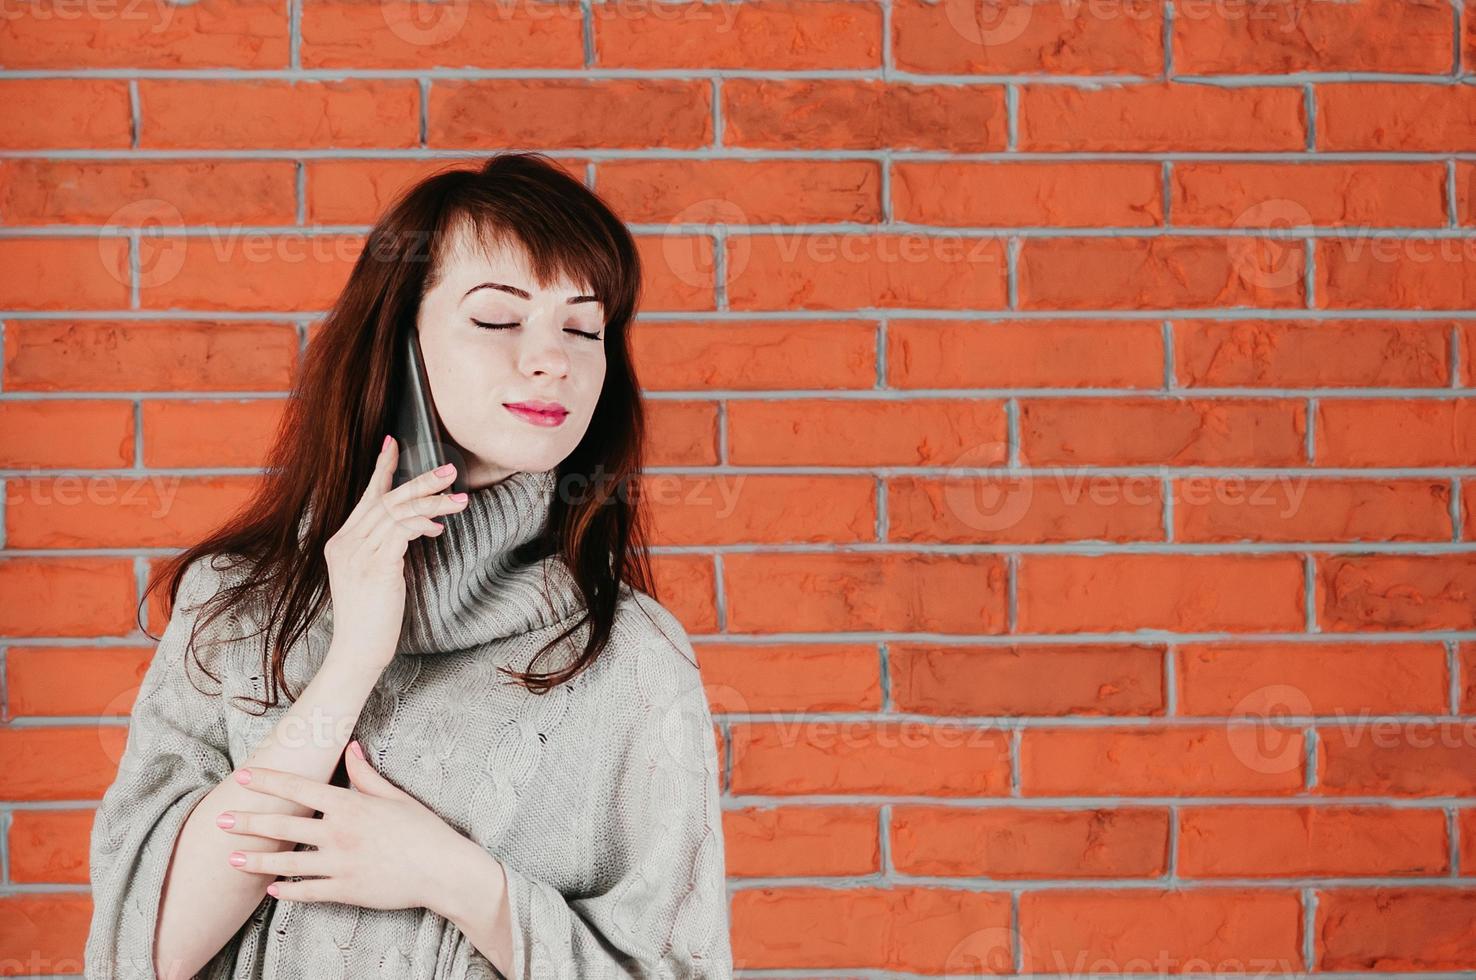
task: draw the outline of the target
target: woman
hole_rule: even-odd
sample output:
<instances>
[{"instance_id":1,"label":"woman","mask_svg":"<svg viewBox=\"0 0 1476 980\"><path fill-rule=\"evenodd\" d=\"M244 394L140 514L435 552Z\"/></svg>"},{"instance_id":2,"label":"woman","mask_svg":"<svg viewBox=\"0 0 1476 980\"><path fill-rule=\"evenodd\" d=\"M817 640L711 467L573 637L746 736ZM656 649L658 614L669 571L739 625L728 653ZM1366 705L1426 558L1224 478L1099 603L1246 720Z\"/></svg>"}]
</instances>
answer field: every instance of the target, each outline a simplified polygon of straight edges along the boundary
<instances>
[{"instance_id":1,"label":"woman","mask_svg":"<svg viewBox=\"0 0 1476 980\"><path fill-rule=\"evenodd\" d=\"M168 578L173 612L138 694L118 775L99 806L90 841L94 915L85 953L88 977L394 978L731 976L716 744L692 649L682 625L654 598L635 487L641 468L642 410L627 345L639 294L639 261L628 231L595 195L538 154L515 154L429 177L402 196L373 229L342 294L310 347L257 497L226 527L163 566L149 590ZM393 485L401 446L389 436L407 329L414 325L453 466ZM447 494L461 464L469 493ZM212 680L203 691L186 674L195 665Z\"/></svg>"}]
</instances>

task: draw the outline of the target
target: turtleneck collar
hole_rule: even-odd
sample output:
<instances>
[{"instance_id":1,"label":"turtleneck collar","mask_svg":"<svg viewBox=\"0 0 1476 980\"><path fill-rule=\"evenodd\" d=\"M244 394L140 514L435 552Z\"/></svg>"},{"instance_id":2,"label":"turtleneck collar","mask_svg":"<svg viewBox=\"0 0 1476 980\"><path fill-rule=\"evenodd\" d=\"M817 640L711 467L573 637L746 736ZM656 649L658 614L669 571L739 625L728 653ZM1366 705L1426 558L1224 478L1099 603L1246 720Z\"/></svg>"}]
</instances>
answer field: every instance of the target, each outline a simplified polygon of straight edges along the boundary
<instances>
[{"instance_id":1,"label":"turtleneck collar","mask_svg":"<svg viewBox=\"0 0 1476 980\"><path fill-rule=\"evenodd\" d=\"M578 592L564 563L556 555L530 560L515 558L514 550L538 537L546 527L557 482L556 470L541 472L517 472L496 483L470 491L466 508L439 518L447 527L440 536L422 536L411 541L406 553L407 587L405 611L398 652L413 655L462 651L560 622L583 608Z\"/></svg>"}]
</instances>

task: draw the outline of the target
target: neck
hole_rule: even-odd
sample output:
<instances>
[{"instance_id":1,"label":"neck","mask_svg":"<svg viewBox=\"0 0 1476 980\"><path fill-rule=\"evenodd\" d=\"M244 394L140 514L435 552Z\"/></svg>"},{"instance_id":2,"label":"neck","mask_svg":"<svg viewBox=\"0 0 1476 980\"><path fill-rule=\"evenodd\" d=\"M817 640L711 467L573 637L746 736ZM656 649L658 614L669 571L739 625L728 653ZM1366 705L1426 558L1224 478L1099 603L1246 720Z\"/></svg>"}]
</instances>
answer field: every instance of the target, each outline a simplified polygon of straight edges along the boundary
<instances>
[{"instance_id":1,"label":"neck","mask_svg":"<svg viewBox=\"0 0 1476 980\"><path fill-rule=\"evenodd\" d=\"M541 536L547 527L557 473L515 471L498 481L470 490L466 508L440 518L447 529L437 537L425 536L412 540L406 554L407 594L399 652L413 655L466 650L556 623L583 608L566 568L556 556L528 558L517 551Z\"/></svg>"}]
</instances>

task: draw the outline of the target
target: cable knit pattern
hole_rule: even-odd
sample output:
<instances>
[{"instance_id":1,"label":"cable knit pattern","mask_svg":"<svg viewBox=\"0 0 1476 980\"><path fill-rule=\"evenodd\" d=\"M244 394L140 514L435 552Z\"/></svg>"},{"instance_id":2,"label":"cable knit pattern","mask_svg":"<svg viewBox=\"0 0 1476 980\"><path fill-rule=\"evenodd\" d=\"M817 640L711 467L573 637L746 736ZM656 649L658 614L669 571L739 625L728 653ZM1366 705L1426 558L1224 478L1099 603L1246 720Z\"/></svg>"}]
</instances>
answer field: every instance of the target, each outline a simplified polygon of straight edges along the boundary
<instances>
[{"instance_id":1,"label":"cable knit pattern","mask_svg":"<svg viewBox=\"0 0 1476 980\"><path fill-rule=\"evenodd\" d=\"M520 473L472 493L467 509L445 518L447 533L411 542L405 618L398 648L361 712L355 731L377 769L502 861L514 927L514 960L504 978L451 923L427 909L378 910L345 904L263 900L228 944L197 974L209 980L361 980L528 980L618 977L727 977L732 975L716 751L709 708L686 631L671 613L639 589L624 591L609 647L589 670L545 695L535 695L498 672L498 665L519 669L581 609L567 569L557 557L517 564L511 552L543 528L554 489L553 473ZM185 642L201 601L223 586L226 572L203 559L188 567L175 610L139 690L118 775L98 807L90 848L94 914L86 947L87 977L154 979L152 945L163 878L179 830L197 802L244 760L290 706L281 705L258 718L229 704L232 696L264 697L258 640L248 616L221 618L200 653L223 683L184 670ZM332 603L289 655L286 674L297 691L317 672L331 640ZM584 626L535 667L549 671L574 656L588 633Z\"/></svg>"}]
</instances>

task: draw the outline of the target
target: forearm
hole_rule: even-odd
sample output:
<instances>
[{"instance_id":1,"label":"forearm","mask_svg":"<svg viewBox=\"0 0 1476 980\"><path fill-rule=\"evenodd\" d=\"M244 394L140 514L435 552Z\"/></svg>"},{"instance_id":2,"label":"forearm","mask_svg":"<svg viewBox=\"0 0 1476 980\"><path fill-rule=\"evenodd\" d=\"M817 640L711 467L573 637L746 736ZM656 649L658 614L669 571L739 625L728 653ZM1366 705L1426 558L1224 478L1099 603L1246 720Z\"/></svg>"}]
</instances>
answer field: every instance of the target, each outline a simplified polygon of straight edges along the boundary
<instances>
[{"instance_id":1,"label":"forearm","mask_svg":"<svg viewBox=\"0 0 1476 980\"><path fill-rule=\"evenodd\" d=\"M200 800L182 827L164 884L156 943L156 966L160 980L190 978L226 944L262 899L273 877L239 872L227 862L231 850L281 851L294 847L288 842L227 832L215 823L220 812L237 809L312 817L312 811L295 802L252 791L238 783L232 773ZM379 678L360 664L373 662L333 650L299 697L238 769L259 766L291 772L325 782L331 778L368 696Z\"/></svg>"},{"instance_id":2,"label":"forearm","mask_svg":"<svg viewBox=\"0 0 1476 980\"><path fill-rule=\"evenodd\" d=\"M480 954L484 957L504 976L512 976L513 943L511 910L506 899L506 880L501 863L473 840L463 837L465 845L449 858L442 877L445 887L436 891L437 900L445 904L431 908L458 927Z\"/></svg>"}]
</instances>

